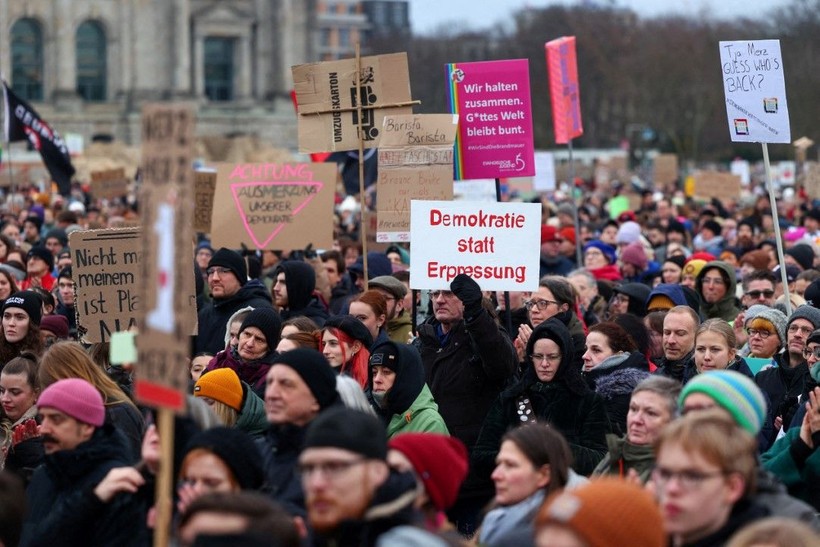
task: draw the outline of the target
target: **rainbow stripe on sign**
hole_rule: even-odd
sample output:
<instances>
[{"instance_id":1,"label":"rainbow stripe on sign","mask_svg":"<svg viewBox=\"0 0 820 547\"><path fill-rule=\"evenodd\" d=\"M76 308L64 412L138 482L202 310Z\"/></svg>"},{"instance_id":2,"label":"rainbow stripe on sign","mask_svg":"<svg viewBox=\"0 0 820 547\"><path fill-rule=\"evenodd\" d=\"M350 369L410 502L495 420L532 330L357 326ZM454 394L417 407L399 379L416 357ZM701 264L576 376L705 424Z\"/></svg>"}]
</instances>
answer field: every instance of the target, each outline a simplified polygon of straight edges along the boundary
<instances>
[{"instance_id":1,"label":"rainbow stripe on sign","mask_svg":"<svg viewBox=\"0 0 820 547\"><path fill-rule=\"evenodd\" d=\"M445 68L448 84L447 88L449 112L453 114L459 114L458 86L457 83L463 79L464 72L459 69L457 63L445 64ZM453 161L454 169L454 180L463 180L464 168L464 158L462 148L462 140L457 131L455 140Z\"/></svg>"}]
</instances>

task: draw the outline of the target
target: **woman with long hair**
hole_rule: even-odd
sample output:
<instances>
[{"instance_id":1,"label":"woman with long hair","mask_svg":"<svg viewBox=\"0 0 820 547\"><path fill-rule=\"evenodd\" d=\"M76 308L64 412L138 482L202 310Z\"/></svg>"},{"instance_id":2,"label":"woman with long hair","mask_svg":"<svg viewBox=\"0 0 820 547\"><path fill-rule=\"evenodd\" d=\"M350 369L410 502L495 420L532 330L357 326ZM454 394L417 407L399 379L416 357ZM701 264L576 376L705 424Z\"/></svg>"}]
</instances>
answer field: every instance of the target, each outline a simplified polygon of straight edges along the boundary
<instances>
[{"instance_id":1,"label":"woman with long hair","mask_svg":"<svg viewBox=\"0 0 820 547\"><path fill-rule=\"evenodd\" d=\"M42 300L37 294L31 291L18 291L9 296L3 304L2 323L2 335L0 335L0 366L26 351L32 352L39 357L43 352L43 343L41 338L39 325L42 315Z\"/></svg>"},{"instance_id":2,"label":"woman with long hair","mask_svg":"<svg viewBox=\"0 0 820 547\"><path fill-rule=\"evenodd\" d=\"M0 466L19 475L27 482L32 472L42 461L44 454L41 437L38 430L36 402L40 392L37 375L38 371L37 356L27 352L7 363L0 375L0 403L5 417L2 421L3 436L0 440Z\"/></svg>"},{"instance_id":3,"label":"woman with long hair","mask_svg":"<svg viewBox=\"0 0 820 547\"><path fill-rule=\"evenodd\" d=\"M491 478L495 486L494 508L488 512L482 523L480 531L480 545L508 545L507 535L525 526L531 528L533 520L543 502L550 494L563 488L568 482L571 453L568 444L561 434L546 424L531 423L523 425L508 432L503 438Z\"/></svg>"},{"instance_id":4,"label":"woman with long hair","mask_svg":"<svg viewBox=\"0 0 820 547\"><path fill-rule=\"evenodd\" d=\"M733 327L723 319L713 318L702 322L696 331L694 361L698 374L712 370L733 370L753 379L754 375L743 358L736 354L736 338Z\"/></svg>"},{"instance_id":5,"label":"woman with long hair","mask_svg":"<svg viewBox=\"0 0 820 547\"><path fill-rule=\"evenodd\" d=\"M81 378L92 384L102 395L106 410L106 421L122 432L128 439L134 461L139 460L143 433L145 429L144 419L135 405L122 389L91 358L80 343L69 341L55 343L42 356L39 371L39 382L42 390L59 380L70 378Z\"/></svg>"},{"instance_id":6,"label":"woman with long hair","mask_svg":"<svg viewBox=\"0 0 820 547\"><path fill-rule=\"evenodd\" d=\"M368 329L373 339L373 343L368 349L372 350L374 348L389 340L386 330L387 320L387 300L383 294L376 290L368 290L353 297L350 302L349 311L350 314L361 321Z\"/></svg>"},{"instance_id":7,"label":"woman with long hair","mask_svg":"<svg viewBox=\"0 0 820 547\"><path fill-rule=\"evenodd\" d=\"M340 374L345 374L355 379L363 389L367 386L369 373L368 368L370 354L369 349L372 344L372 337L369 330L361 321L350 315L339 315L328 319L321 331L320 350L336 372Z\"/></svg>"},{"instance_id":8,"label":"woman with long hair","mask_svg":"<svg viewBox=\"0 0 820 547\"><path fill-rule=\"evenodd\" d=\"M19 291L19 289L15 277L7 269L0 268L0 302L5 302L6 299L13 294Z\"/></svg>"}]
</instances>

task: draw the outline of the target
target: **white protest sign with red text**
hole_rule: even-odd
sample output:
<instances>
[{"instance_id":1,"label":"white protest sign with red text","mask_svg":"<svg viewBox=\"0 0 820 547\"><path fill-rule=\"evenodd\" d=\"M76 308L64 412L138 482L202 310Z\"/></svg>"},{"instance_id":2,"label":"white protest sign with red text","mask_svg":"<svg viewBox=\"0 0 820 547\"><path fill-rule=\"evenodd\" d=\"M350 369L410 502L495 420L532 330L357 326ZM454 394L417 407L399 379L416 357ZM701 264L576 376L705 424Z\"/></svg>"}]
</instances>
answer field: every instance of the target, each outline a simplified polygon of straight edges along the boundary
<instances>
[{"instance_id":1,"label":"white protest sign with red text","mask_svg":"<svg viewBox=\"0 0 820 547\"><path fill-rule=\"evenodd\" d=\"M539 277L541 205L533 203L496 203L411 200L411 242L425 242L414 246L410 272L410 286L414 289L449 289L450 283L457 275L463 273L471 276L484 290L505 291L531 291L537 289Z\"/></svg>"}]
</instances>

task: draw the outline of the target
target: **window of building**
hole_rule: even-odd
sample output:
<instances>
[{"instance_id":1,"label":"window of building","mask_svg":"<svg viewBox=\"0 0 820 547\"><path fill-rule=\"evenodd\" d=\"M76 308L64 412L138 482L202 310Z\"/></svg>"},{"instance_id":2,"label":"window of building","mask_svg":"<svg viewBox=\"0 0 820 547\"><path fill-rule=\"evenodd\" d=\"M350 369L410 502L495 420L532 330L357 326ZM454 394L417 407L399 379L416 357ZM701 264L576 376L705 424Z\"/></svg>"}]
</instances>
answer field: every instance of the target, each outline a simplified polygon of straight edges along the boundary
<instances>
[{"instance_id":1,"label":"window of building","mask_svg":"<svg viewBox=\"0 0 820 547\"><path fill-rule=\"evenodd\" d=\"M12 64L11 83L15 92L21 97L28 100L39 101L43 100L43 43L41 26L36 20L26 18L18 20L11 28L11 60Z\"/></svg>"},{"instance_id":2,"label":"window of building","mask_svg":"<svg viewBox=\"0 0 820 547\"><path fill-rule=\"evenodd\" d=\"M105 33L101 25L94 21L86 21L78 27L76 35L76 91L85 101L104 101L106 97L106 87L107 83L106 62L107 47Z\"/></svg>"},{"instance_id":3,"label":"window of building","mask_svg":"<svg viewBox=\"0 0 820 547\"><path fill-rule=\"evenodd\" d=\"M392 7L393 26L400 28L406 26L406 4L399 2L395 2Z\"/></svg>"},{"instance_id":4,"label":"window of building","mask_svg":"<svg viewBox=\"0 0 820 547\"><path fill-rule=\"evenodd\" d=\"M225 38L209 37L204 40L204 63L205 93L210 101L231 101L234 97L234 88L233 84L235 67L234 56L235 40L231 38Z\"/></svg>"},{"instance_id":5,"label":"window of building","mask_svg":"<svg viewBox=\"0 0 820 547\"><path fill-rule=\"evenodd\" d=\"M338 31L339 35L338 43L339 47L345 48L350 47L351 43L350 29L346 28L340 28Z\"/></svg>"}]
</instances>

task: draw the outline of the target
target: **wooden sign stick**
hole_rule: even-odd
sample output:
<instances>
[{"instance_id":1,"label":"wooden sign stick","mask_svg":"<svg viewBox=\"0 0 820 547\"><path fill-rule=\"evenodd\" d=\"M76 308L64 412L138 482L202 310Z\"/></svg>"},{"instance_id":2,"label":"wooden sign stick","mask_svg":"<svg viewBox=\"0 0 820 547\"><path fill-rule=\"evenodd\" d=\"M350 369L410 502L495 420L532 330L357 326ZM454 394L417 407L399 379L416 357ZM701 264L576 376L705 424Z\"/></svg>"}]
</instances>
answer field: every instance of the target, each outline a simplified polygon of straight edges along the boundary
<instances>
[{"instance_id":1,"label":"wooden sign stick","mask_svg":"<svg viewBox=\"0 0 820 547\"><path fill-rule=\"evenodd\" d=\"M364 180L364 142L363 138L362 107L361 68L360 46L358 41L355 46L356 72L356 96L358 123L358 153L359 183L361 215L361 224L359 237L362 244L363 262L363 287L364 291L368 291L367 228L366 207Z\"/></svg>"},{"instance_id":2,"label":"wooden sign stick","mask_svg":"<svg viewBox=\"0 0 820 547\"><path fill-rule=\"evenodd\" d=\"M153 540L154 547L168 547L173 510L173 499L171 494L173 487L174 421L174 413L172 409L160 407L157 411L158 432L160 439L160 463L156 485L155 496L156 519Z\"/></svg>"}]
</instances>

